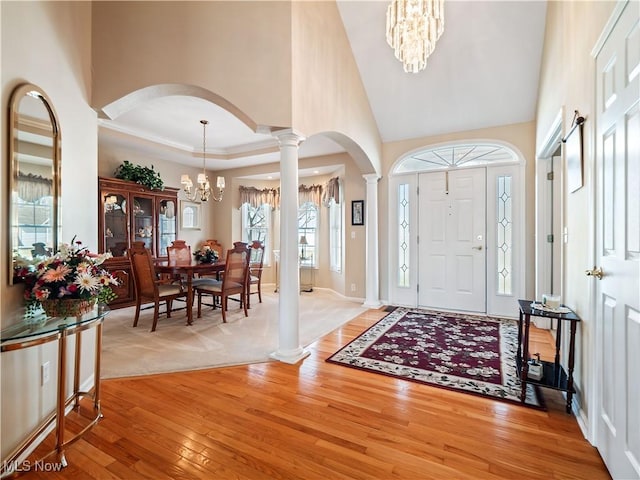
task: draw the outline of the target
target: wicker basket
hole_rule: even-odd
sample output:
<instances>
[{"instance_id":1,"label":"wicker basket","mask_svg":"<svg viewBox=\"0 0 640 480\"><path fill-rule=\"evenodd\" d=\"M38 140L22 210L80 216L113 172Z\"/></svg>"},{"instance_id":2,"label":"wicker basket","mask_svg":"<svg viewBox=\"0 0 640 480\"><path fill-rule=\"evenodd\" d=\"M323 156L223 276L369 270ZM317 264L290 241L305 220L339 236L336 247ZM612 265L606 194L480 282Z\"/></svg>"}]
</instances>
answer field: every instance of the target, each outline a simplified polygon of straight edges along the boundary
<instances>
[{"instance_id":1,"label":"wicker basket","mask_svg":"<svg viewBox=\"0 0 640 480\"><path fill-rule=\"evenodd\" d=\"M49 299L41 301L42 306L48 317L65 317L80 316L92 310L96 302L96 298L91 298L89 299Z\"/></svg>"}]
</instances>

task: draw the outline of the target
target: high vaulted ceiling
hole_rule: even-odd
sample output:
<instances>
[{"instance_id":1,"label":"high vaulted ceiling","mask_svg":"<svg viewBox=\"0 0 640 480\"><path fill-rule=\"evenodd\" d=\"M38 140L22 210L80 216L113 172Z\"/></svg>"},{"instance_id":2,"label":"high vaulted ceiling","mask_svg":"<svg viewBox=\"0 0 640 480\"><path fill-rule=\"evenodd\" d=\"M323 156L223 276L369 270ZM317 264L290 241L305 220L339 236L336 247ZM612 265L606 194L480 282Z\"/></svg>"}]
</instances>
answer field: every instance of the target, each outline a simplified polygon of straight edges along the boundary
<instances>
[{"instance_id":1,"label":"high vaulted ceiling","mask_svg":"<svg viewBox=\"0 0 640 480\"><path fill-rule=\"evenodd\" d=\"M338 1L337 3L383 143L530 121L534 119L545 25L546 1L464 1L446 0L445 5L445 30L424 70L416 74L406 73L385 40L385 22L388 1ZM198 167L202 166L202 127L198 120L207 118L210 122L207 133L207 168L214 170L275 162L279 159L277 145L272 137L254 132L228 112L213 104L193 97L175 96L151 101L112 120L101 120L100 142L131 145L131 134L145 140L130 147L144 153L152 153L160 144L170 148L163 158ZM340 152L342 148L330 140L315 135L300 146L300 158ZM234 158L233 163L215 157Z\"/></svg>"}]
</instances>

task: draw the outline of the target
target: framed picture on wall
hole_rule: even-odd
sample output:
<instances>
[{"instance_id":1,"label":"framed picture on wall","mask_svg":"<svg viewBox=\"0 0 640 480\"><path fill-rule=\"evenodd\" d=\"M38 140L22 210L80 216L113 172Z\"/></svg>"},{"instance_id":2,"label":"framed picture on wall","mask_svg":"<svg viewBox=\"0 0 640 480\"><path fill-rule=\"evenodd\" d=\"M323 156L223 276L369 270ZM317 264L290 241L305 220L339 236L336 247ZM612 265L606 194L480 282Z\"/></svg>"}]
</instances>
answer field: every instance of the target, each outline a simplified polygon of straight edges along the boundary
<instances>
[{"instance_id":1,"label":"framed picture on wall","mask_svg":"<svg viewBox=\"0 0 640 480\"><path fill-rule=\"evenodd\" d=\"M352 201L352 220L351 225L364 225L364 200L358 200L356 201Z\"/></svg>"},{"instance_id":2,"label":"framed picture on wall","mask_svg":"<svg viewBox=\"0 0 640 480\"><path fill-rule=\"evenodd\" d=\"M181 201L180 206L180 228L183 230L201 230L201 204L199 203L188 201Z\"/></svg>"}]
</instances>

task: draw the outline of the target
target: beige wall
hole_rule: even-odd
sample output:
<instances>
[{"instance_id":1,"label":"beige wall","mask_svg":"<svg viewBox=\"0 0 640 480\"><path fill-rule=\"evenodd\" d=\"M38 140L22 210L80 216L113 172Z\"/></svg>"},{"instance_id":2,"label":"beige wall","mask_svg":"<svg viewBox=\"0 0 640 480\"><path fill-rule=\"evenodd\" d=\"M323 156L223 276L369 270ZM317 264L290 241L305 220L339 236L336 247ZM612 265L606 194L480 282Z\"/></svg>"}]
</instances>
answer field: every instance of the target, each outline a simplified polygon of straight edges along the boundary
<instances>
[{"instance_id":1,"label":"beige wall","mask_svg":"<svg viewBox=\"0 0 640 480\"><path fill-rule=\"evenodd\" d=\"M139 89L162 84L178 84L196 86L209 92L208 98L231 111L253 128L259 125L281 128L291 127L306 136L322 133L330 136L347 148L363 172L379 171L381 144L375 123L335 2L172 2L97 2L94 8L93 32L94 78L93 105L98 110Z\"/></svg>"},{"instance_id":2,"label":"beige wall","mask_svg":"<svg viewBox=\"0 0 640 480\"><path fill-rule=\"evenodd\" d=\"M90 48L91 44L91 6L85 2L12 2L2 1L1 5L2 73L2 108L5 113L12 90L19 84L25 82L36 84L50 97L59 119L62 142L62 240L68 242L75 235L94 251L97 243L97 200L96 187L97 165L97 125L96 114L89 106L91 79ZM55 398L55 379L40 387L40 364L50 360L52 374L56 371L55 343L22 351L2 353L0 401L2 406L0 430L2 434L1 453L3 459L11 451L27 432L53 409ZM5 327L16 320L16 313L22 306L23 286L8 286L8 229L4 228L1 241L0 268L2 272L0 292L1 304L1 326ZM7 150L3 139L1 199L9 198L5 174L8 170ZM8 203L2 200L0 223L6 227L8 220ZM2 114L0 128L5 139L6 117ZM81 378L86 381L90 373L85 367Z\"/></svg>"},{"instance_id":3,"label":"beige wall","mask_svg":"<svg viewBox=\"0 0 640 480\"><path fill-rule=\"evenodd\" d=\"M260 125L291 126L291 32L290 3L273 1L265 2L95 2L93 10L93 106L98 109L138 89L159 84L183 84L201 87L225 99Z\"/></svg>"},{"instance_id":4,"label":"beige wall","mask_svg":"<svg viewBox=\"0 0 640 480\"><path fill-rule=\"evenodd\" d=\"M292 88L293 102L293 126L307 136L327 132L350 153L363 173L380 172L381 142L373 115L335 2L321 1L317 2L294 2L292 10L292 50L293 76Z\"/></svg>"},{"instance_id":5,"label":"beige wall","mask_svg":"<svg viewBox=\"0 0 640 480\"><path fill-rule=\"evenodd\" d=\"M589 318L590 280L584 273L585 269L592 267L593 247L592 229L595 221L595 212L593 208L594 181L595 75L595 62L591 52L615 6L615 2L565 2L549 2L540 84L537 116L536 151L540 151L553 121L559 112L564 109L563 125L565 134L569 130L575 109L587 119L584 126L584 187L574 193L568 193L565 184L563 188L563 225L568 231L567 241L563 244L562 281L562 290L565 303L575 309L582 319L577 340L576 378L577 398L582 409L581 415L587 419L589 412L587 402L590 392L588 364L592 354L590 347L594 326L593 319ZM566 180L566 166L563 161L564 176Z\"/></svg>"}]
</instances>

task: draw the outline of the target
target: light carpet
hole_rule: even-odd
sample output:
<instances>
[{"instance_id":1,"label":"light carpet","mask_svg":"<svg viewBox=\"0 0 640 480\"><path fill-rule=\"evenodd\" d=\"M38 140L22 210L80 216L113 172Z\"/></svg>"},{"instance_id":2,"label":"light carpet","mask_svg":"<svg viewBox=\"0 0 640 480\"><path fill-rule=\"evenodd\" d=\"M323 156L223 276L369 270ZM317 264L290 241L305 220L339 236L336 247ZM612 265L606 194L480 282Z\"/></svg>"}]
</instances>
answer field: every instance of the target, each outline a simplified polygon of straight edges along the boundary
<instances>
[{"instance_id":1,"label":"light carpet","mask_svg":"<svg viewBox=\"0 0 640 480\"><path fill-rule=\"evenodd\" d=\"M520 400L521 384L516 364L518 329L516 320L449 313L417 309L398 308L371 327L326 361L430 385L522 404ZM525 405L540 408L545 407L535 387L527 384Z\"/></svg>"},{"instance_id":2,"label":"light carpet","mask_svg":"<svg viewBox=\"0 0 640 480\"><path fill-rule=\"evenodd\" d=\"M198 307L194 306L194 324L186 327L186 310L174 311L170 320L161 314L156 332L150 332L153 316L153 309L142 310L137 328L132 327L135 309L131 307L111 311L104 321L101 378L110 378L154 374L269 361L270 355L278 348L278 294L273 292L269 286L263 286L263 303L258 303L257 295L252 296L249 316L245 317L237 302L230 301L226 324L222 323L220 309L203 308L203 318L195 318ZM299 338L302 346L308 345L367 310L361 303L347 299L327 290L314 289L314 291L300 294Z\"/></svg>"}]
</instances>

